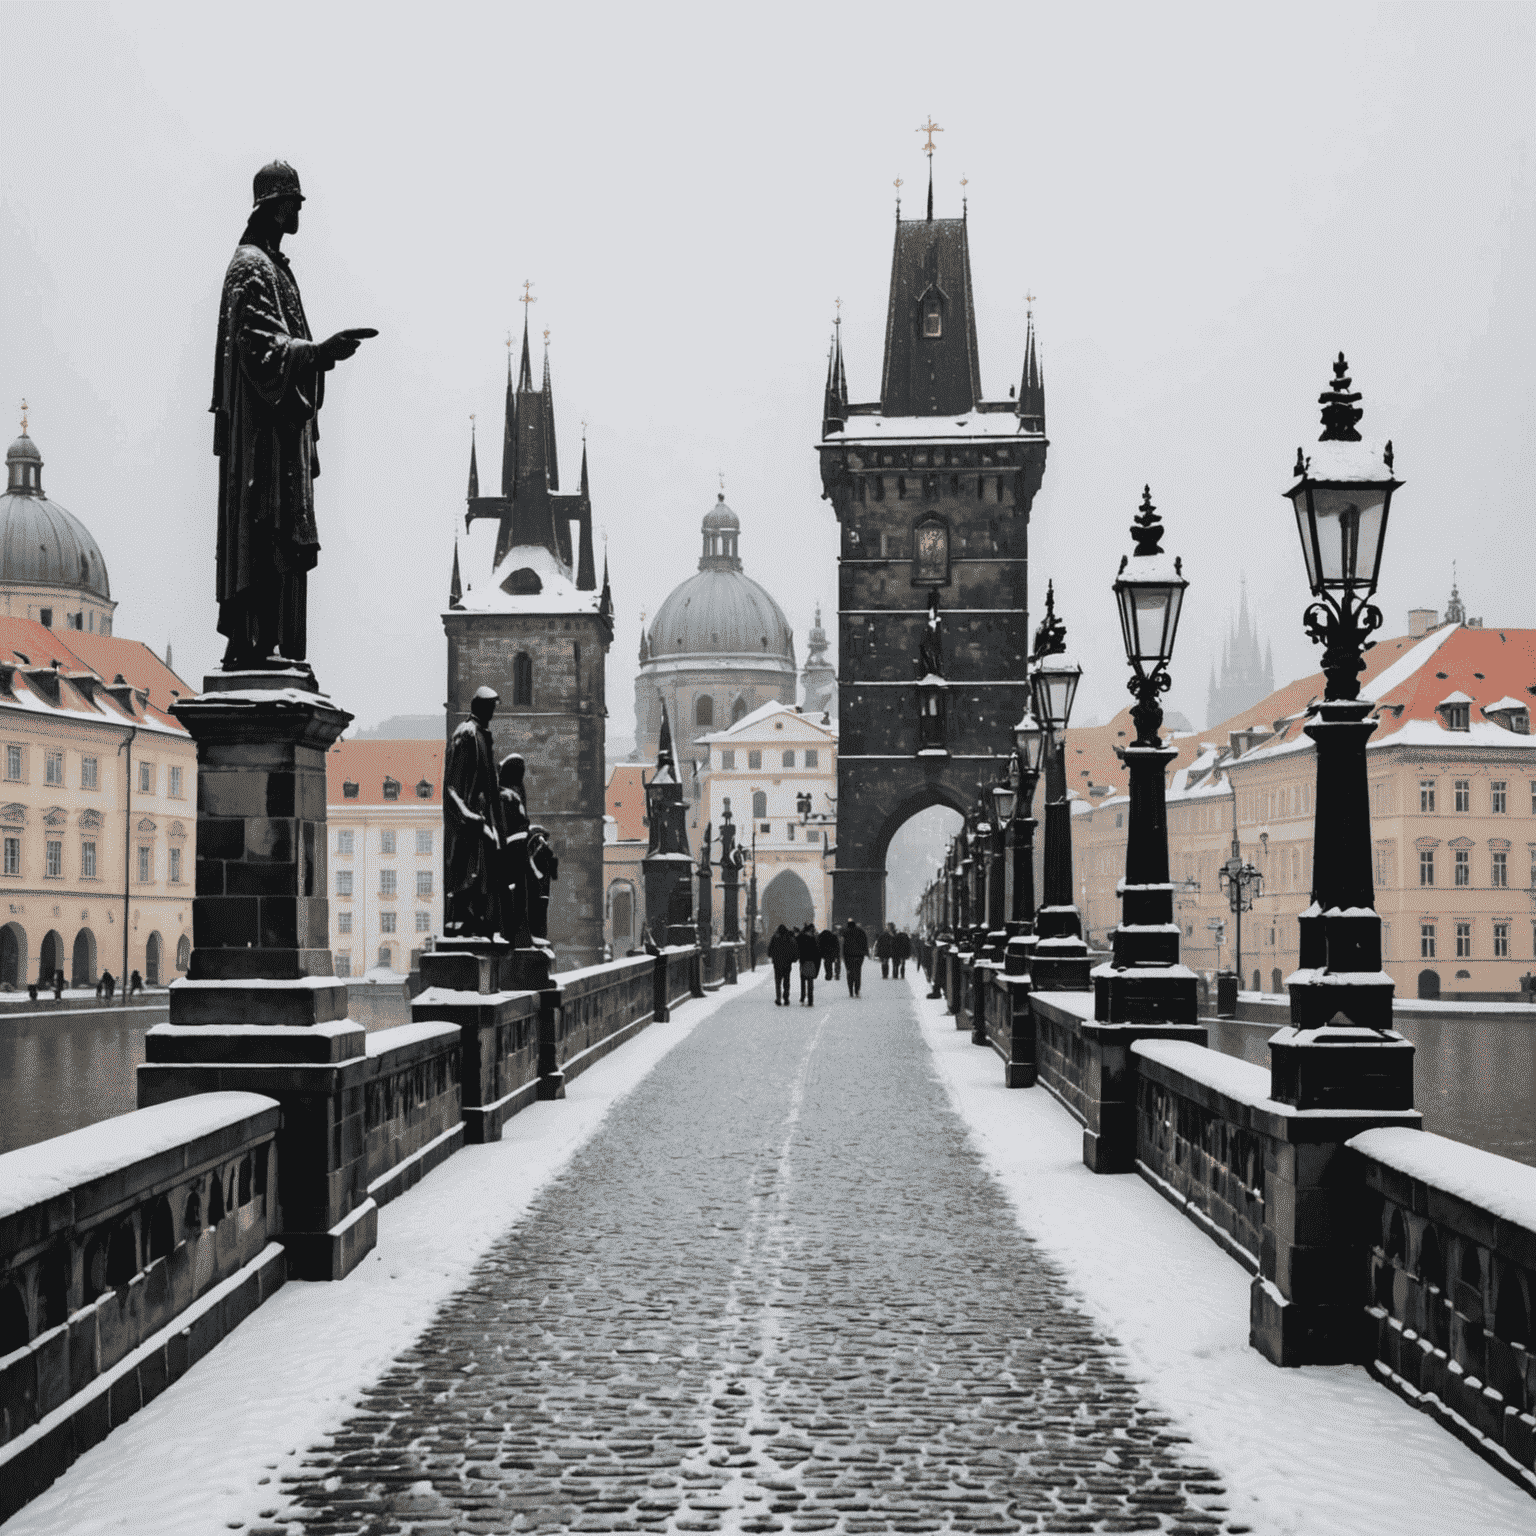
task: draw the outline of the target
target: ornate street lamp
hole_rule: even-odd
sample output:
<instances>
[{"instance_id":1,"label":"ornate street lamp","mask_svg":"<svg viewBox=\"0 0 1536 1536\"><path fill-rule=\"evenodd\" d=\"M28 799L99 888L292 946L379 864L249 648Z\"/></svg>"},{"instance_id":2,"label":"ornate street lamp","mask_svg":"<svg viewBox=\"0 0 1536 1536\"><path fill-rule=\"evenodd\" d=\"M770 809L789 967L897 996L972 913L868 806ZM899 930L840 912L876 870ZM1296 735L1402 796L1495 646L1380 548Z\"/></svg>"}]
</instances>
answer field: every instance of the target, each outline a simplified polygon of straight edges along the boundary
<instances>
[{"instance_id":1,"label":"ornate street lamp","mask_svg":"<svg viewBox=\"0 0 1536 1536\"><path fill-rule=\"evenodd\" d=\"M1050 736L1046 748L1046 805L1043 903L1034 923L1036 936L1032 965L1033 982L1037 990L1087 990L1089 986L1087 947L1083 940L1080 914L1074 902L1070 813L1067 785L1064 738L1082 669L1066 651L1066 630L1055 614L1053 584L1049 584L1044 617L1037 633L1031 680L1033 712Z\"/></svg>"},{"instance_id":2,"label":"ornate street lamp","mask_svg":"<svg viewBox=\"0 0 1536 1536\"><path fill-rule=\"evenodd\" d=\"M1014 729L1015 748L1009 766L1009 781L1015 791L1009 831L1012 847L1010 912L1006 926L1008 941L1005 953L1005 971L1011 975L1026 975L1034 942L1034 891L1033 836L1037 824L1031 812L1046 745L1046 732L1028 708Z\"/></svg>"},{"instance_id":3,"label":"ornate street lamp","mask_svg":"<svg viewBox=\"0 0 1536 1536\"><path fill-rule=\"evenodd\" d=\"M1169 877L1165 774L1178 750L1164 746L1160 736L1163 713L1158 699L1171 686L1168 673L1186 582L1180 559L1161 550L1163 528L1147 488L1131 530L1135 551L1123 558L1114 587L1131 678L1128 685L1136 700L1131 716L1138 730L1134 742L1121 752L1129 774L1129 819L1121 920L1115 929L1112 960L1094 970L1095 1016L1101 1022L1195 1023L1198 1013L1196 976L1179 961L1179 928L1173 916L1173 887Z\"/></svg>"},{"instance_id":4,"label":"ornate street lamp","mask_svg":"<svg viewBox=\"0 0 1536 1536\"><path fill-rule=\"evenodd\" d=\"M1310 456L1298 449L1295 482L1284 494L1292 503L1313 598L1303 622L1312 641L1324 645L1325 698L1311 709L1305 732L1316 744L1316 800L1312 903L1300 917L1299 968L1289 980L1292 1026L1271 1039L1272 1097L1299 1107L1346 1106L1352 1109L1411 1108L1413 1046L1391 1030L1394 984L1381 968L1380 920L1375 911L1366 747L1374 728L1370 702L1358 699L1368 637L1383 621L1373 602L1393 495L1398 488L1390 441L1379 451L1362 440L1356 426L1362 414L1341 352L1330 387L1320 395L1323 431Z\"/></svg>"},{"instance_id":5,"label":"ornate street lamp","mask_svg":"<svg viewBox=\"0 0 1536 1536\"><path fill-rule=\"evenodd\" d=\"M1234 916L1234 971L1238 987L1242 987L1242 914L1252 909L1256 899L1262 892L1263 874L1255 865L1242 859L1238 834L1234 826L1230 856L1218 870L1219 882Z\"/></svg>"}]
</instances>

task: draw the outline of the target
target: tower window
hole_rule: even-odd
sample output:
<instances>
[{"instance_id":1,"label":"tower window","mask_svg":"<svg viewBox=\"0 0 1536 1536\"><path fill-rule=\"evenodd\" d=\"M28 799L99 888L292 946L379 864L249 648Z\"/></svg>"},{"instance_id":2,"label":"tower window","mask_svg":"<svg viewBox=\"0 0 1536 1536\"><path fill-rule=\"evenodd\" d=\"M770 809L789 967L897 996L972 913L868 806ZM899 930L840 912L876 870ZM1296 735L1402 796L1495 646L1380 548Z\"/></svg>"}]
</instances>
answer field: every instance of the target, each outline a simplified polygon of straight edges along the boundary
<instances>
[{"instance_id":1,"label":"tower window","mask_svg":"<svg viewBox=\"0 0 1536 1536\"><path fill-rule=\"evenodd\" d=\"M941 336L943 324L942 301L938 294L931 293L923 300L922 331L924 338L937 338Z\"/></svg>"},{"instance_id":2,"label":"tower window","mask_svg":"<svg viewBox=\"0 0 1536 1536\"><path fill-rule=\"evenodd\" d=\"M533 700L533 665L530 656L524 652L519 652L514 659L513 668L513 707L531 707Z\"/></svg>"},{"instance_id":3,"label":"tower window","mask_svg":"<svg viewBox=\"0 0 1536 1536\"><path fill-rule=\"evenodd\" d=\"M695 726L705 728L712 728L714 723L714 711L712 695L699 695L695 701L694 712Z\"/></svg>"},{"instance_id":4,"label":"tower window","mask_svg":"<svg viewBox=\"0 0 1536 1536\"><path fill-rule=\"evenodd\" d=\"M947 523L937 517L928 517L919 522L914 530L913 584L923 586L949 583L949 540Z\"/></svg>"},{"instance_id":5,"label":"tower window","mask_svg":"<svg viewBox=\"0 0 1536 1536\"><path fill-rule=\"evenodd\" d=\"M754 790L752 796L752 813L755 820L767 816L767 799L766 792L759 790Z\"/></svg>"}]
</instances>

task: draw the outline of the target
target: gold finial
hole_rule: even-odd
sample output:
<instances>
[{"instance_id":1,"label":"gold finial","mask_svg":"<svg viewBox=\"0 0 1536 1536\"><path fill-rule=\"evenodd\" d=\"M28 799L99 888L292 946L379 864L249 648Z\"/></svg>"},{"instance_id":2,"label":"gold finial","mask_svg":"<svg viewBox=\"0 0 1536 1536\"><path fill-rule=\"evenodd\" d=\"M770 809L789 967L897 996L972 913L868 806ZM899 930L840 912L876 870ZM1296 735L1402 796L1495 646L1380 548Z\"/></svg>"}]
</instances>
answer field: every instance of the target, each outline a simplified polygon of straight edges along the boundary
<instances>
[{"instance_id":1,"label":"gold finial","mask_svg":"<svg viewBox=\"0 0 1536 1536\"><path fill-rule=\"evenodd\" d=\"M1036 300L1036 296L1031 292L1027 292L1025 296L1027 308L1027 317L1032 317L1032 308L1033 304Z\"/></svg>"},{"instance_id":2,"label":"gold finial","mask_svg":"<svg viewBox=\"0 0 1536 1536\"><path fill-rule=\"evenodd\" d=\"M941 127L934 122L930 114L927 122L915 131L927 134L927 141L923 148L925 153L931 158L936 147L932 137L934 133L944 131Z\"/></svg>"},{"instance_id":3,"label":"gold finial","mask_svg":"<svg viewBox=\"0 0 1536 1536\"><path fill-rule=\"evenodd\" d=\"M717 471L719 482L720 493L723 499L723 495L725 484L725 478L722 470Z\"/></svg>"},{"instance_id":4,"label":"gold finial","mask_svg":"<svg viewBox=\"0 0 1536 1536\"><path fill-rule=\"evenodd\" d=\"M841 297L835 299L835 306L836 312L834 322L836 326L840 326L841 320L840 312L841 308Z\"/></svg>"},{"instance_id":5,"label":"gold finial","mask_svg":"<svg viewBox=\"0 0 1536 1536\"><path fill-rule=\"evenodd\" d=\"M471 422L472 430L472 436L475 434L476 413L470 413L469 418Z\"/></svg>"},{"instance_id":6,"label":"gold finial","mask_svg":"<svg viewBox=\"0 0 1536 1536\"><path fill-rule=\"evenodd\" d=\"M583 443L587 442L588 422L584 417L581 422L582 438Z\"/></svg>"},{"instance_id":7,"label":"gold finial","mask_svg":"<svg viewBox=\"0 0 1536 1536\"><path fill-rule=\"evenodd\" d=\"M21 414L21 435L26 436L28 432L28 403L24 397L20 402Z\"/></svg>"},{"instance_id":8,"label":"gold finial","mask_svg":"<svg viewBox=\"0 0 1536 1536\"><path fill-rule=\"evenodd\" d=\"M893 185L896 187L899 196L900 187L904 184L902 178L898 177L894 179Z\"/></svg>"},{"instance_id":9,"label":"gold finial","mask_svg":"<svg viewBox=\"0 0 1536 1536\"><path fill-rule=\"evenodd\" d=\"M523 285L524 293L518 300L526 305L539 300L531 294L532 285L531 280L526 280Z\"/></svg>"},{"instance_id":10,"label":"gold finial","mask_svg":"<svg viewBox=\"0 0 1536 1536\"><path fill-rule=\"evenodd\" d=\"M963 172L960 180L960 184L964 189L968 184L968 179Z\"/></svg>"}]
</instances>

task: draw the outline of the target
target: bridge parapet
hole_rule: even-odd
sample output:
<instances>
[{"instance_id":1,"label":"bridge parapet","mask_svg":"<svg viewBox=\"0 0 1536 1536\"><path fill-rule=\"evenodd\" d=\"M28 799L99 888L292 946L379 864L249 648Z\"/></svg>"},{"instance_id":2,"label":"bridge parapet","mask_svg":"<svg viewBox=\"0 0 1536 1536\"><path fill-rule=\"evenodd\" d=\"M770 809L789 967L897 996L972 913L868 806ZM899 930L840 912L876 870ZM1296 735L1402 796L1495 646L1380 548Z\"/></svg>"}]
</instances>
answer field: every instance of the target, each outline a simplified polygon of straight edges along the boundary
<instances>
[{"instance_id":1,"label":"bridge parapet","mask_svg":"<svg viewBox=\"0 0 1536 1536\"><path fill-rule=\"evenodd\" d=\"M276 1244L279 1105L252 1092L223 1092L130 1113L0 1157L0 1521L4 1520L118 1424L179 1377L284 1282L284 1250Z\"/></svg>"},{"instance_id":2,"label":"bridge parapet","mask_svg":"<svg viewBox=\"0 0 1536 1536\"><path fill-rule=\"evenodd\" d=\"M1361 1214L1369 1362L1373 1373L1406 1400L1428 1412L1502 1471L1536 1494L1536 1359L1531 1328L1536 1289L1536 1169L1431 1133L1376 1128L1351 1138L1348 1147L1365 1190Z\"/></svg>"}]
</instances>

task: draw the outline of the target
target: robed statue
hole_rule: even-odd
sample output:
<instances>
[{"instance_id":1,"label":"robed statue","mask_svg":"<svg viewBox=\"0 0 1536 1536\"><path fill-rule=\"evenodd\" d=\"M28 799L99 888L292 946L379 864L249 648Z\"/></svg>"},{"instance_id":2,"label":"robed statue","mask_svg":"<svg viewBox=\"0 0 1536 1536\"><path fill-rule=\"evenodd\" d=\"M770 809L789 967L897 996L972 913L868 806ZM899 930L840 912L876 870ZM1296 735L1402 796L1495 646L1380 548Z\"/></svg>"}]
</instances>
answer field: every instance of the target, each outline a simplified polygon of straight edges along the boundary
<instances>
[{"instance_id":1,"label":"robed statue","mask_svg":"<svg viewBox=\"0 0 1536 1536\"><path fill-rule=\"evenodd\" d=\"M224 670L248 670L306 658L306 582L320 549L311 484L318 473L318 414L323 403L325 374L376 330L343 330L320 342L312 340L297 283L280 243L297 231L303 196L296 171L278 160L255 173L253 211L225 275L219 317L211 410L215 416L214 451L219 460L217 559L218 630L227 638Z\"/></svg>"},{"instance_id":2,"label":"robed statue","mask_svg":"<svg viewBox=\"0 0 1536 1536\"><path fill-rule=\"evenodd\" d=\"M521 754L511 753L502 759L498 772L503 842L499 883L503 936L516 947L527 947L531 941L529 902L531 875L529 860L529 840L530 820L526 806L525 760Z\"/></svg>"},{"instance_id":3,"label":"robed statue","mask_svg":"<svg viewBox=\"0 0 1536 1536\"><path fill-rule=\"evenodd\" d=\"M539 824L529 826L528 847L529 889L527 902L529 927L533 944L546 949L550 948L548 915L551 896L551 883L558 878L559 860L547 829Z\"/></svg>"},{"instance_id":4,"label":"robed statue","mask_svg":"<svg viewBox=\"0 0 1536 1536\"><path fill-rule=\"evenodd\" d=\"M450 739L444 771L444 932L447 937L495 937L500 921L500 890L504 850L500 790L489 727L499 696L490 687L479 688L470 704L471 718L458 726Z\"/></svg>"}]
</instances>

